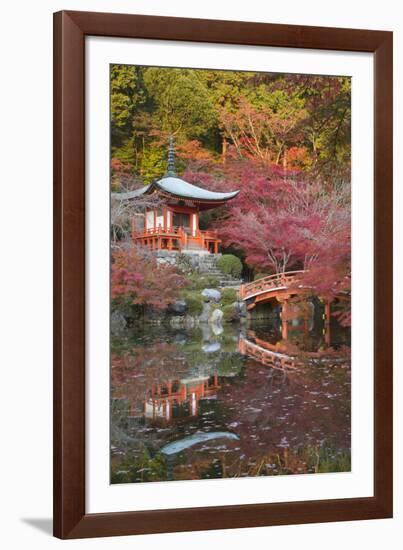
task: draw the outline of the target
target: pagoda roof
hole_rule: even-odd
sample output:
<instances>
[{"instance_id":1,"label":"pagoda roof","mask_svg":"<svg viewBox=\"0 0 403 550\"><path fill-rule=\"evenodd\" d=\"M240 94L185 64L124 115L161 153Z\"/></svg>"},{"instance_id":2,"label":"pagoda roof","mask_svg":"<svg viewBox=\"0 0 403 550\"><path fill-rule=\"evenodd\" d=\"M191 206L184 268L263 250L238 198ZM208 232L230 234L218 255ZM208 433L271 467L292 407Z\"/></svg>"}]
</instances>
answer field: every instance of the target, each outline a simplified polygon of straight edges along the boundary
<instances>
[{"instance_id":1,"label":"pagoda roof","mask_svg":"<svg viewBox=\"0 0 403 550\"><path fill-rule=\"evenodd\" d=\"M133 199L137 197L157 191L161 191L165 194L167 194L179 199L183 199L215 203L221 203L231 199L238 195L239 190L225 193L207 190L189 183L175 175L168 175L142 188L124 193L113 193L114 197L123 199Z\"/></svg>"}]
</instances>

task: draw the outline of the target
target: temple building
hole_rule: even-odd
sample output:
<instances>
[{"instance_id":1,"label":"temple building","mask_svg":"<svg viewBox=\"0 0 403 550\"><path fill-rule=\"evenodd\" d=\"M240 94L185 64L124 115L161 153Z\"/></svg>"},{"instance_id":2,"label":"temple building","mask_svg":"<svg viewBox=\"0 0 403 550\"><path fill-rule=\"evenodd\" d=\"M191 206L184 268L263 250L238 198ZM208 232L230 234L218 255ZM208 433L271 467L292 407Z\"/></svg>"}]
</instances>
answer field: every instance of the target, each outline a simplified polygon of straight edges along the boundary
<instances>
[{"instance_id":1,"label":"temple building","mask_svg":"<svg viewBox=\"0 0 403 550\"><path fill-rule=\"evenodd\" d=\"M132 239L136 242L155 250L197 251L202 252L218 253L221 241L216 231L199 230L199 212L218 207L237 196L240 191L235 191L226 193L210 191L186 182L176 174L175 170L173 145L171 139L168 156L168 166L167 173L160 179L140 189L123 194L121 198L132 199L147 195L157 195L158 205L149 207L141 219L134 217L132 221Z\"/></svg>"}]
</instances>

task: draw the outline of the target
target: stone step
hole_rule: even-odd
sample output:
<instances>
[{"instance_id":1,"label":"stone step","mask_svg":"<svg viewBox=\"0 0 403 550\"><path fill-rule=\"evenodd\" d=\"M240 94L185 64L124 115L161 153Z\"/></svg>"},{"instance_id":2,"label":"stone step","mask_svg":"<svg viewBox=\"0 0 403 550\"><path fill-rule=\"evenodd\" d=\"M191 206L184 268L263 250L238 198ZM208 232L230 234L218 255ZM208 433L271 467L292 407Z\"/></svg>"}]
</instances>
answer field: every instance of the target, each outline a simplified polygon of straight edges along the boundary
<instances>
[{"instance_id":1,"label":"stone step","mask_svg":"<svg viewBox=\"0 0 403 550\"><path fill-rule=\"evenodd\" d=\"M233 275L226 274L221 271L217 270L208 270L202 272L204 273L208 273L208 274L217 276L223 278L223 277L229 279L239 280L238 278L231 276Z\"/></svg>"},{"instance_id":2,"label":"stone step","mask_svg":"<svg viewBox=\"0 0 403 550\"><path fill-rule=\"evenodd\" d=\"M211 275L221 276L222 278L223 274L221 271L215 270L203 270L202 273L207 273Z\"/></svg>"}]
</instances>

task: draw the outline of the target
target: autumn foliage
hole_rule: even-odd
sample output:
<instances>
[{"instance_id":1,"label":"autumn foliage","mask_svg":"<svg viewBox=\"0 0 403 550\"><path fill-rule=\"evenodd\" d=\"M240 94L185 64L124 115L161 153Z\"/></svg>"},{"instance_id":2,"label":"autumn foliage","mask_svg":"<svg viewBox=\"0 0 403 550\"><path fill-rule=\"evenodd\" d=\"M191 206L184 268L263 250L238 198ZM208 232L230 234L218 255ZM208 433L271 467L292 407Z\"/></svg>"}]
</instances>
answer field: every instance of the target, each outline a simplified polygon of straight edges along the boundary
<instances>
[{"instance_id":1,"label":"autumn foliage","mask_svg":"<svg viewBox=\"0 0 403 550\"><path fill-rule=\"evenodd\" d=\"M179 273L175 267L158 264L155 258L136 246L132 245L128 248L120 248L113 253L112 270L112 299L121 300L140 306L148 306L156 310L162 310L177 299L179 290L188 284L186 279Z\"/></svg>"},{"instance_id":2,"label":"autumn foliage","mask_svg":"<svg viewBox=\"0 0 403 550\"><path fill-rule=\"evenodd\" d=\"M162 177L166 170L167 138L171 134L175 139L177 175L194 184L215 191L241 190L239 195L224 207L202 213L201 227L218 229L225 252L237 251L242 260L257 273L279 273L292 270L305 270L305 283L324 299L349 294L351 241L350 219L351 109L351 78L344 77L184 69L117 66L112 71L112 177L123 189L131 186L126 184L127 174L137 186ZM135 285L138 281L128 281L126 286ZM136 272L135 277L144 276Z\"/></svg>"}]
</instances>

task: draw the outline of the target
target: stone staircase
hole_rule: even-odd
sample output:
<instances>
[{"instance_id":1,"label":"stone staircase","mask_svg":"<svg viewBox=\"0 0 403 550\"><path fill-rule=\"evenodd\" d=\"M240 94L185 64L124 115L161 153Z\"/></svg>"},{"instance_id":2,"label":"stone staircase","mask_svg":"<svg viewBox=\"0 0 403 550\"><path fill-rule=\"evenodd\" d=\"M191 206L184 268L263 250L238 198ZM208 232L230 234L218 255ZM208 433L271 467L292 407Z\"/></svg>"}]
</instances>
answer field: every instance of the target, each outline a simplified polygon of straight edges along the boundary
<instances>
[{"instance_id":1,"label":"stone staircase","mask_svg":"<svg viewBox=\"0 0 403 550\"><path fill-rule=\"evenodd\" d=\"M181 254L187 257L194 270L200 273L216 278L218 282L218 287L232 287L236 289L243 283L242 279L238 279L224 273L219 269L217 264L218 260L221 256L221 254L214 254L202 249L186 249L181 252ZM155 252L158 262L170 265L174 265L177 264L178 252L174 251L161 250Z\"/></svg>"},{"instance_id":2,"label":"stone staircase","mask_svg":"<svg viewBox=\"0 0 403 550\"><path fill-rule=\"evenodd\" d=\"M231 287L235 288L239 287L242 283L242 279L238 279L224 273L220 270L217 264L218 260L221 256L221 254L210 254L199 257L197 269L199 273L202 273L215 278L218 280L218 287Z\"/></svg>"}]
</instances>

